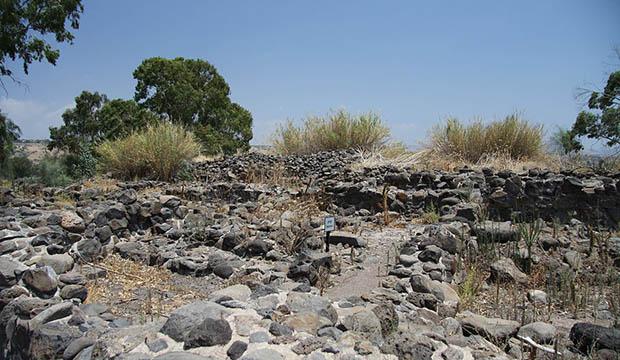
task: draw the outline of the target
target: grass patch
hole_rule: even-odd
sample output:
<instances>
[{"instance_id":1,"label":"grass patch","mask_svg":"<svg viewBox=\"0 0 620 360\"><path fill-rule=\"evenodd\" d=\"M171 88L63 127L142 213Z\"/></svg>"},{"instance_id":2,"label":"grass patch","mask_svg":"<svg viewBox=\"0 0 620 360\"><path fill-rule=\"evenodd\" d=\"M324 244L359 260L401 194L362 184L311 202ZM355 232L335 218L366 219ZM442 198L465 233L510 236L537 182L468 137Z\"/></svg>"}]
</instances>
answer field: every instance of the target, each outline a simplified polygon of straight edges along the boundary
<instances>
[{"instance_id":1,"label":"grass patch","mask_svg":"<svg viewBox=\"0 0 620 360\"><path fill-rule=\"evenodd\" d=\"M86 303L102 303L108 305L113 313L130 318L145 321L151 318L169 314L172 310L202 297L205 295L175 281L174 276L168 269L150 266L123 258L116 254L112 254L94 266L107 270L108 274L105 278L90 280L86 285L88 292Z\"/></svg>"},{"instance_id":2,"label":"grass patch","mask_svg":"<svg viewBox=\"0 0 620 360\"><path fill-rule=\"evenodd\" d=\"M534 125L523 119L518 115L514 114L508 116L502 120L485 123L478 121L465 125L458 120L453 118L447 120L445 124L437 126L432 130L430 148L439 155L469 163L476 164L482 162L488 162L490 157L500 157L515 160L537 159L544 154L543 125Z\"/></svg>"},{"instance_id":3,"label":"grass patch","mask_svg":"<svg viewBox=\"0 0 620 360\"><path fill-rule=\"evenodd\" d=\"M424 224L433 224L438 223L440 219L440 215L436 206L432 203L426 207L424 211L420 216L419 218L415 219L417 223Z\"/></svg>"},{"instance_id":4,"label":"grass patch","mask_svg":"<svg viewBox=\"0 0 620 360\"><path fill-rule=\"evenodd\" d=\"M84 180L82 183L83 188L88 189L94 189L106 194L120 189L118 185L118 181L114 179L99 177L95 177L90 179Z\"/></svg>"},{"instance_id":5,"label":"grass patch","mask_svg":"<svg viewBox=\"0 0 620 360\"><path fill-rule=\"evenodd\" d=\"M297 126L290 121L280 127L273 136L273 144L276 151L282 154L308 154L323 151L329 151L345 149L369 150L381 147L387 144L390 136L390 131L377 114L371 112L358 115L354 115L344 110L340 110L324 116L315 116L306 118L301 126Z\"/></svg>"},{"instance_id":6,"label":"grass patch","mask_svg":"<svg viewBox=\"0 0 620 360\"><path fill-rule=\"evenodd\" d=\"M150 125L143 130L137 131L122 139L105 141L97 147L97 152L101 158L101 167L103 171L109 172L115 177L131 180L141 178L147 178L166 181L171 181L182 170L184 165L199 154L200 146L193 134L182 127L168 122L162 122L154 125Z\"/></svg>"},{"instance_id":7,"label":"grass patch","mask_svg":"<svg viewBox=\"0 0 620 360\"><path fill-rule=\"evenodd\" d=\"M468 309L474 304L479 293L482 288L483 283L484 279L484 275L476 266L471 266L467 271L466 276L464 280L458 287L458 293L461 300L461 309Z\"/></svg>"}]
</instances>

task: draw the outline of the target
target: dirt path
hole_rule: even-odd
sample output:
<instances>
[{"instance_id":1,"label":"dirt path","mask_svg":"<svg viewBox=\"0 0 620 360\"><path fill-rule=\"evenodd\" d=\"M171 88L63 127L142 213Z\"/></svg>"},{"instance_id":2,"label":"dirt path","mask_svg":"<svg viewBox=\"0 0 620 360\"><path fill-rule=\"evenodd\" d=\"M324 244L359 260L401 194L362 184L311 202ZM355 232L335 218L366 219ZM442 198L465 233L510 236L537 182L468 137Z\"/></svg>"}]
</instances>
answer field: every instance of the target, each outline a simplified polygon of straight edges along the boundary
<instances>
[{"instance_id":1,"label":"dirt path","mask_svg":"<svg viewBox=\"0 0 620 360\"><path fill-rule=\"evenodd\" d=\"M374 289L380 286L380 282L386 275L386 265L388 261L388 253L390 263L394 265L396 249L400 244L408 239L411 230L403 228L384 228L383 230L375 229L371 230L367 229L363 231L361 237L367 241L368 245L363 254L363 260L359 263L351 261L351 257L349 253L343 254L334 254L334 256L340 256L342 263L342 270L340 274L332 277L332 286L326 290L326 294L332 301L344 299L351 296L359 296L369 293Z\"/></svg>"}]
</instances>

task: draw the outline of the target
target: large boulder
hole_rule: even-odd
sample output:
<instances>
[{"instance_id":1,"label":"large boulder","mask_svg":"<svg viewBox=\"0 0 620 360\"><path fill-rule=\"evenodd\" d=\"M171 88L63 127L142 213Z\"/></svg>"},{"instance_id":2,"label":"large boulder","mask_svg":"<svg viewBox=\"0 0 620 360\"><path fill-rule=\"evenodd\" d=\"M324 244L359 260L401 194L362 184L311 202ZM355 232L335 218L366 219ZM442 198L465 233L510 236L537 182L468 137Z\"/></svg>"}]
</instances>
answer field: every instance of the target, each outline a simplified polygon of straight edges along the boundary
<instances>
[{"instance_id":1,"label":"large boulder","mask_svg":"<svg viewBox=\"0 0 620 360\"><path fill-rule=\"evenodd\" d=\"M385 302L376 306L372 310L379 320L381 324L381 332L384 337L390 334L395 331L398 327L399 323L399 319L398 314L393 304L389 302Z\"/></svg>"},{"instance_id":2,"label":"large boulder","mask_svg":"<svg viewBox=\"0 0 620 360\"><path fill-rule=\"evenodd\" d=\"M365 309L346 316L343 320L343 324L346 329L350 331L354 331L358 333L375 344L379 344L383 341L381 323L377 316L370 310L365 310Z\"/></svg>"},{"instance_id":3,"label":"large boulder","mask_svg":"<svg viewBox=\"0 0 620 360\"><path fill-rule=\"evenodd\" d=\"M340 244L358 248L366 246L367 242L354 234L348 232L342 231L334 231L330 233L330 244Z\"/></svg>"},{"instance_id":4,"label":"large boulder","mask_svg":"<svg viewBox=\"0 0 620 360\"><path fill-rule=\"evenodd\" d=\"M26 266L19 262L6 257L0 257L0 287L8 287L16 284L18 276L28 269Z\"/></svg>"},{"instance_id":5,"label":"large boulder","mask_svg":"<svg viewBox=\"0 0 620 360\"><path fill-rule=\"evenodd\" d=\"M519 234L516 228L512 226L511 221L502 222L484 221L473 229L479 243L504 243L518 241L519 237Z\"/></svg>"},{"instance_id":6,"label":"large boulder","mask_svg":"<svg viewBox=\"0 0 620 360\"><path fill-rule=\"evenodd\" d=\"M247 301L252 293L251 289L246 285L240 284L236 284L213 292L209 294L208 299L212 301L218 301L218 299L229 298L243 302Z\"/></svg>"},{"instance_id":7,"label":"large boulder","mask_svg":"<svg viewBox=\"0 0 620 360\"><path fill-rule=\"evenodd\" d=\"M68 211L64 211L61 215L61 219L60 226L67 231L73 233L83 233L86 227L83 219L78 215L74 212Z\"/></svg>"},{"instance_id":8,"label":"large boulder","mask_svg":"<svg viewBox=\"0 0 620 360\"><path fill-rule=\"evenodd\" d=\"M102 247L101 243L98 239L94 238L85 238L75 243L75 249L81 258L82 257L84 260L92 262L97 258L101 251Z\"/></svg>"},{"instance_id":9,"label":"large boulder","mask_svg":"<svg viewBox=\"0 0 620 360\"><path fill-rule=\"evenodd\" d=\"M603 326L587 323L577 323L571 328L569 337L578 349L587 354L591 352L594 349L607 349L620 352L620 329L603 327Z\"/></svg>"},{"instance_id":10,"label":"large boulder","mask_svg":"<svg viewBox=\"0 0 620 360\"><path fill-rule=\"evenodd\" d=\"M73 268L74 262L73 258L67 253L61 253L63 254L43 255L38 259L37 264L44 266L50 266L57 274L61 274L65 273L69 271Z\"/></svg>"},{"instance_id":11,"label":"large boulder","mask_svg":"<svg viewBox=\"0 0 620 360\"><path fill-rule=\"evenodd\" d=\"M480 335L493 342L500 342L516 334L519 329L520 324L516 321L508 320L497 318L489 318L466 311L457 315L457 319L461 324L464 333L472 335Z\"/></svg>"},{"instance_id":12,"label":"large boulder","mask_svg":"<svg viewBox=\"0 0 620 360\"><path fill-rule=\"evenodd\" d=\"M547 323L541 322L532 322L534 323L527 324L521 327L518 332L518 335L524 337L528 337L532 339L538 343L552 343L555 337L556 333L556 328L552 325Z\"/></svg>"},{"instance_id":13,"label":"large boulder","mask_svg":"<svg viewBox=\"0 0 620 360\"><path fill-rule=\"evenodd\" d=\"M230 325L226 320L220 319L206 318L202 323L190 330L184 344L184 348L187 349L198 347L207 346L222 345L226 344L231 340L232 332Z\"/></svg>"},{"instance_id":14,"label":"large boulder","mask_svg":"<svg viewBox=\"0 0 620 360\"><path fill-rule=\"evenodd\" d=\"M30 327L28 335L28 339L13 339L13 341L18 341L24 358L31 359L55 359L62 358L64 352L70 343L82 336L81 332L77 327L61 322L56 321ZM13 336L19 336L23 334L17 334Z\"/></svg>"},{"instance_id":15,"label":"large boulder","mask_svg":"<svg viewBox=\"0 0 620 360\"><path fill-rule=\"evenodd\" d=\"M421 274L415 274L410 279L410 283L414 292L423 293L429 293L435 296L439 301L452 304L456 306L460 301L458 294L451 286L446 283L430 279L429 276Z\"/></svg>"},{"instance_id":16,"label":"large boulder","mask_svg":"<svg viewBox=\"0 0 620 360\"><path fill-rule=\"evenodd\" d=\"M431 360L434 352L438 348L435 342L429 337L422 334L411 331L410 332L398 331L386 338L384 343L381 347L382 352L388 354L392 354L403 360Z\"/></svg>"},{"instance_id":17,"label":"large boulder","mask_svg":"<svg viewBox=\"0 0 620 360\"><path fill-rule=\"evenodd\" d=\"M222 306L213 302L201 301L197 301L181 307L172 312L160 332L171 337L173 339L180 342L185 342L189 337L193 329L203 324L206 319L218 320L229 314L229 310Z\"/></svg>"},{"instance_id":18,"label":"large boulder","mask_svg":"<svg viewBox=\"0 0 620 360\"><path fill-rule=\"evenodd\" d=\"M491 264L490 269L490 275L489 279L491 282L510 283L518 282L519 283L524 284L528 282L528 276L519 269L510 258L501 258Z\"/></svg>"},{"instance_id":19,"label":"large boulder","mask_svg":"<svg viewBox=\"0 0 620 360\"><path fill-rule=\"evenodd\" d=\"M51 296L56 292L58 284L57 276L52 267L46 266L25 270L21 278L27 287L41 295Z\"/></svg>"},{"instance_id":20,"label":"large boulder","mask_svg":"<svg viewBox=\"0 0 620 360\"><path fill-rule=\"evenodd\" d=\"M338 316L335 309L327 298L322 297L308 293L290 292L287 297L286 303L291 311L295 313L310 313L317 314L328 319L334 323L336 323Z\"/></svg>"}]
</instances>

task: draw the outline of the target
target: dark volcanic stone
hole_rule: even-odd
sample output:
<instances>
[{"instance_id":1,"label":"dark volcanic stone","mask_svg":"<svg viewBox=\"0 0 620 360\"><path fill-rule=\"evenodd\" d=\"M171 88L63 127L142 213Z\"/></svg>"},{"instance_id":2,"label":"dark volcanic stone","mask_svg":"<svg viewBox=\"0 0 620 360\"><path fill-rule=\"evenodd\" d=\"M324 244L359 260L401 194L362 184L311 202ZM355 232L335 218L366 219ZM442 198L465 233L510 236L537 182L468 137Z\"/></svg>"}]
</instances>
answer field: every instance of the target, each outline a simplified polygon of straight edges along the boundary
<instances>
[{"instance_id":1,"label":"dark volcanic stone","mask_svg":"<svg viewBox=\"0 0 620 360\"><path fill-rule=\"evenodd\" d=\"M269 329L269 331L272 335L277 336L292 335L293 331L290 327L287 326L274 321L275 322L271 322Z\"/></svg>"},{"instance_id":2,"label":"dark volcanic stone","mask_svg":"<svg viewBox=\"0 0 620 360\"><path fill-rule=\"evenodd\" d=\"M248 344L242 341L238 340L234 342L233 342L227 351L227 355L233 360L236 360L240 358L247 349L248 345Z\"/></svg>"},{"instance_id":3,"label":"dark volcanic stone","mask_svg":"<svg viewBox=\"0 0 620 360\"><path fill-rule=\"evenodd\" d=\"M60 292L60 296L64 299L72 299L74 298L79 299L83 302L85 301L88 295L88 290L85 286L81 285L67 285L62 288Z\"/></svg>"},{"instance_id":4,"label":"dark volcanic stone","mask_svg":"<svg viewBox=\"0 0 620 360\"><path fill-rule=\"evenodd\" d=\"M25 270L22 277L25 284L31 289L41 294L50 295L56 291L57 287L57 276L53 269L48 266L38 268Z\"/></svg>"},{"instance_id":5,"label":"dark volcanic stone","mask_svg":"<svg viewBox=\"0 0 620 360\"><path fill-rule=\"evenodd\" d=\"M587 354L593 347L597 349L608 349L616 351L620 351L620 329L610 328L588 323L577 323L571 328L570 335L571 340L579 350Z\"/></svg>"},{"instance_id":6,"label":"dark volcanic stone","mask_svg":"<svg viewBox=\"0 0 620 360\"><path fill-rule=\"evenodd\" d=\"M215 319L207 318L199 325L195 327L190 331L184 344L184 348L187 349L205 346L224 345L230 341L232 335L232 331L227 321L222 319Z\"/></svg>"},{"instance_id":7,"label":"dark volcanic stone","mask_svg":"<svg viewBox=\"0 0 620 360\"><path fill-rule=\"evenodd\" d=\"M234 272L234 271L233 267L227 264L219 264L213 268L213 273L218 276L222 278L227 279L231 277Z\"/></svg>"}]
</instances>

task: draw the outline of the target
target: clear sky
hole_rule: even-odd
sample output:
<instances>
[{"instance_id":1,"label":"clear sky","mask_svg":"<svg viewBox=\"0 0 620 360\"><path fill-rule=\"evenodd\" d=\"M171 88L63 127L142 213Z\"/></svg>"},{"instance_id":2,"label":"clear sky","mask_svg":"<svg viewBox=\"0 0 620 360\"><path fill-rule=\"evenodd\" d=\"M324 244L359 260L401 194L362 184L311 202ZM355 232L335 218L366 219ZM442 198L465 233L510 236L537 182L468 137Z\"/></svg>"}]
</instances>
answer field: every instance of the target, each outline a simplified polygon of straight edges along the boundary
<instances>
[{"instance_id":1,"label":"clear sky","mask_svg":"<svg viewBox=\"0 0 620 360\"><path fill-rule=\"evenodd\" d=\"M87 0L73 46L62 45L58 65L34 64L28 76L21 76L29 88L19 87L6 80L8 93L0 94L0 108L22 127L24 138L48 138L48 126L60 124L62 113L82 90L103 92L111 98L131 98L136 84L131 74L142 60L151 56L200 58L213 63L231 86L231 98L253 113L254 144L265 144L278 123L341 108L354 112L373 110L381 114L393 131L394 137L412 145L424 140L431 127L451 115L466 120L476 117L494 119L518 110L530 121L544 123L549 133L558 125L568 128L583 105L574 97L579 87L602 87L607 76L620 62L613 49L620 46L620 0L486 1L321 1L233 1Z\"/></svg>"}]
</instances>

